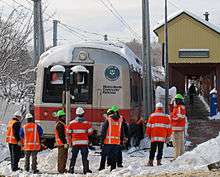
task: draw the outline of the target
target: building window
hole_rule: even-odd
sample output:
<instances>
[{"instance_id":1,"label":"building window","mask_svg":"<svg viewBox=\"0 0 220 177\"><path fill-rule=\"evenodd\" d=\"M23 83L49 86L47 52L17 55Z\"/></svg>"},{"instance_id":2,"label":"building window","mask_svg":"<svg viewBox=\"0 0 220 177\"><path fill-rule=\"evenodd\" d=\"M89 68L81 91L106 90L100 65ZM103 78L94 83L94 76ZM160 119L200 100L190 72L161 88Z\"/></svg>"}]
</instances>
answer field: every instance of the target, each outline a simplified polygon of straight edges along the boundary
<instances>
[{"instance_id":1,"label":"building window","mask_svg":"<svg viewBox=\"0 0 220 177\"><path fill-rule=\"evenodd\" d=\"M179 49L179 58L209 58L209 49Z\"/></svg>"}]
</instances>

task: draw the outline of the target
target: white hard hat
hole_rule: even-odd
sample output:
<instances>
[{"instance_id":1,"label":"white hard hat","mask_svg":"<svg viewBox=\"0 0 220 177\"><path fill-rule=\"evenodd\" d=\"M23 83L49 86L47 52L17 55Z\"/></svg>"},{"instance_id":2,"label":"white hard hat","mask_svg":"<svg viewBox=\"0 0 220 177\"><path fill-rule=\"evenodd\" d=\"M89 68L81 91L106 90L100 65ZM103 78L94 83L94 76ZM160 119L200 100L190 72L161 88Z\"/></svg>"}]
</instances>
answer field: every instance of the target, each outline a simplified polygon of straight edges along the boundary
<instances>
[{"instance_id":1,"label":"white hard hat","mask_svg":"<svg viewBox=\"0 0 220 177\"><path fill-rule=\"evenodd\" d=\"M27 113L25 117L25 119L32 119L33 117L34 116L30 113Z\"/></svg>"},{"instance_id":2,"label":"white hard hat","mask_svg":"<svg viewBox=\"0 0 220 177\"><path fill-rule=\"evenodd\" d=\"M76 110L76 114L79 115L81 115L85 113L84 109L82 107L78 107Z\"/></svg>"},{"instance_id":3,"label":"white hard hat","mask_svg":"<svg viewBox=\"0 0 220 177\"><path fill-rule=\"evenodd\" d=\"M22 115L21 111L16 111L14 114L14 116L22 117Z\"/></svg>"},{"instance_id":4,"label":"white hard hat","mask_svg":"<svg viewBox=\"0 0 220 177\"><path fill-rule=\"evenodd\" d=\"M156 104L156 108L163 108L163 104L159 102L159 103Z\"/></svg>"}]
</instances>

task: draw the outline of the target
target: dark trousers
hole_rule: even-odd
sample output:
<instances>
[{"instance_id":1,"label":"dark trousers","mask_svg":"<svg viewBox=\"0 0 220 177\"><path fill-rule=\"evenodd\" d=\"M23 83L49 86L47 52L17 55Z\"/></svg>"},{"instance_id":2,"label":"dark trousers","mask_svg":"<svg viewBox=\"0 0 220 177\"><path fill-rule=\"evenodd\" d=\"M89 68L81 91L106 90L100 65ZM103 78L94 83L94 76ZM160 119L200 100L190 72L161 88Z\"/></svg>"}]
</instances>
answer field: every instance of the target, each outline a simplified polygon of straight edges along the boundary
<instances>
[{"instance_id":1,"label":"dark trousers","mask_svg":"<svg viewBox=\"0 0 220 177\"><path fill-rule=\"evenodd\" d=\"M88 153L89 153L87 145L86 147L82 146L83 147L79 146L80 147L76 146L73 146L72 149L72 156L69 169L70 173L74 173L74 168L76 161L79 151L81 152L83 167L83 169L84 173L88 171L89 169L89 162L87 158L88 158Z\"/></svg>"},{"instance_id":2,"label":"dark trousers","mask_svg":"<svg viewBox=\"0 0 220 177\"><path fill-rule=\"evenodd\" d=\"M11 160L11 167L12 171L17 171L18 169L18 165L21 155L21 147L16 144L9 144L9 148Z\"/></svg>"},{"instance_id":3,"label":"dark trousers","mask_svg":"<svg viewBox=\"0 0 220 177\"><path fill-rule=\"evenodd\" d=\"M37 170L37 155L38 151L25 151L25 171L29 171L30 169L30 157L32 157L32 161L31 168L34 172L35 171Z\"/></svg>"},{"instance_id":4,"label":"dark trousers","mask_svg":"<svg viewBox=\"0 0 220 177\"><path fill-rule=\"evenodd\" d=\"M104 145L102 150L101 157L100 165L100 169L104 169L105 167L106 158L108 157L109 159L109 165L111 166L111 170L115 169L116 168L116 164L118 160L118 156L119 156L121 150L121 146L120 145L106 144L108 145Z\"/></svg>"},{"instance_id":5,"label":"dark trousers","mask_svg":"<svg viewBox=\"0 0 220 177\"><path fill-rule=\"evenodd\" d=\"M161 160L163 155L163 150L164 142L151 142L151 146L149 159L152 160L154 160L155 154L158 147L157 160Z\"/></svg>"},{"instance_id":6,"label":"dark trousers","mask_svg":"<svg viewBox=\"0 0 220 177\"><path fill-rule=\"evenodd\" d=\"M64 173L66 170L66 164L68 156L68 149L66 148L63 147L65 146L59 146L58 149L58 172L60 173Z\"/></svg>"},{"instance_id":7,"label":"dark trousers","mask_svg":"<svg viewBox=\"0 0 220 177\"><path fill-rule=\"evenodd\" d=\"M123 162L122 152L122 148L120 145L120 148L118 152L120 154L118 154L116 163L118 167L121 167ZM111 164L111 160L109 155L107 155L107 165L110 166Z\"/></svg>"}]
</instances>

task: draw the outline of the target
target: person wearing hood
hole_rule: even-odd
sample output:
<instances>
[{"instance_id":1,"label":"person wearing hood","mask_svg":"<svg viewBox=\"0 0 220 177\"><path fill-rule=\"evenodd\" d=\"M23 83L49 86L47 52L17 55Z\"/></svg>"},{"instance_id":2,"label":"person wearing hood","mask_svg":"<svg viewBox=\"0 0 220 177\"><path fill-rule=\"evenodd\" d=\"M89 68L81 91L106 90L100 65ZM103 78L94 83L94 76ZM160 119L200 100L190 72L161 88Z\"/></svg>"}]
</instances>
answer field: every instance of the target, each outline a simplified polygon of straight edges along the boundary
<instances>
[{"instance_id":1,"label":"person wearing hood","mask_svg":"<svg viewBox=\"0 0 220 177\"><path fill-rule=\"evenodd\" d=\"M9 121L7 125L6 140L9 146L10 155L11 159L11 170L14 171L20 170L20 167L19 169L18 165L21 155L21 146L19 133L21 125L21 123L22 113L20 111L16 111L12 119L10 120Z\"/></svg>"},{"instance_id":2,"label":"person wearing hood","mask_svg":"<svg viewBox=\"0 0 220 177\"><path fill-rule=\"evenodd\" d=\"M153 163L156 151L158 148L157 159L157 166L162 165L161 162L163 153L163 149L164 143L169 141L172 132L171 125L171 121L169 115L165 114L163 108L163 104L161 103L157 103L156 106L154 113L152 113L148 119L146 131L146 136L150 138L151 142L150 154L148 164L146 165L151 166L153 166Z\"/></svg>"},{"instance_id":3,"label":"person wearing hood","mask_svg":"<svg viewBox=\"0 0 220 177\"><path fill-rule=\"evenodd\" d=\"M92 124L87 121L86 120L84 116L85 111L84 110L81 106L76 109L76 113L77 117L72 121L70 123L68 127L68 135L70 136L72 149L72 156L69 169L69 172L73 174L76 161L79 151L81 151L83 168L83 172L84 174L88 173L92 173L92 172L89 168L88 153L89 153L88 149L89 141L89 136L91 136L93 132L93 130L91 125Z\"/></svg>"},{"instance_id":4,"label":"person wearing hood","mask_svg":"<svg viewBox=\"0 0 220 177\"><path fill-rule=\"evenodd\" d=\"M119 110L117 106L113 105L111 108L111 111L112 113L108 115L102 127L101 134L102 143L103 145L101 163L100 161L100 166L99 170L105 169L105 164L106 158L108 155L111 168L111 171L116 168L116 163L120 161L121 164L122 162L121 146L121 142L125 140L126 138L124 135L125 133L123 129L123 121L124 123L123 117L118 113L118 109Z\"/></svg>"},{"instance_id":5,"label":"person wearing hood","mask_svg":"<svg viewBox=\"0 0 220 177\"><path fill-rule=\"evenodd\" d=\"M68 146L66 132L66 115L64 111L65 110L59 110L56 114L56 115L58 119L55 128L55 137L56 145L58 148L58 161L57 165L58 169L58 172L62 174L63 173L67 172L66 168L66 164L68 155Z\"/></svg>"},{"instance_id":6,"label":"person wearing hood","mask_svg":"<svg viewBox=\"0 0 220 177\"><path fill-rule=\"evenodd\" d=\"M32 166L31 164L32 172L35 174L39 172L39 171L37 168L37 155L41 148L41 139L43 135L43 130L41 126L36 123L35 122L33 117L32 114L28 113L27 113L25 117L25 118L27 121L27 122L20 130L20 137L23 143L23 149L25 152L25 171L29 172L30 168L30 157L32 157Z\"/></svg>"}]
</instances>

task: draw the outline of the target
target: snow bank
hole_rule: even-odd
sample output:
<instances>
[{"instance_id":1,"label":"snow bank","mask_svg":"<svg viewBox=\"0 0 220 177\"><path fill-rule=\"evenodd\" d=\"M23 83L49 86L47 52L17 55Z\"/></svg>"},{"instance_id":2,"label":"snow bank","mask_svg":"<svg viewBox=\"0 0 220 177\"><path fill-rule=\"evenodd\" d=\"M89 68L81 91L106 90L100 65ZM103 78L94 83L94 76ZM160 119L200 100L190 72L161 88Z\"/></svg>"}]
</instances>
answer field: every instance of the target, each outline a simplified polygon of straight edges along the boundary
<instances>
[{"instance_id":1,"label":"snow bank","mask_svg":"<svg viewBox=\"0 0 220 177\"><path fill-rule=\"evenodd\" d=\"M207 170L206 165L210 163L218 161L220 158L220 135L216 138L208 141L200 145L193 150L184 154L171 163L170 161L173 156L173 149L169 147L165 147L164 152L164 157L162 161L163 165L162 166L148 167L146 165L148 160L149 154L149 150L143 150L131 153L127 152L123 152L123 156L124 162L123 161L124 168L118 168L110 172L109 167L99 172L98 170L101 157L94 152L95 151L90 151L89 155L90 167L94 173L86 175L88 176L107 177L105 176L113 177L136 176L141 176L153 175L168 172L172 172L196 170ZM34 175L30 173L22 172L18 172L12 173L10 170L10 165L8 161L4 161L4 162L0 164L0 175L13 176L21 177L28 176L32 177L39 176L44 177L55 176L61 176L59 175L55 175L56 171L57 161L57 149L52 150L47 150L43 152L39 153L38 160L38 168L43 174ZM81 156L80 153L76 163L75 172L78 173L82 173L82 167ZM62 176L66 177L70 177L72 176L77 177L81 177L84 175L78 174L73 174L75 175L67 174L62 175ZM20 165L23 169L24 163L24 158L20 161ZM69 150L69 158L70 160L71 154ZM69 166L69 159L68 163L67 167ZM2 148L6 150L6 147Z\"/></svg>"},{"instance_id":2,"label":"snow bank","mask_svg":"<svg viewBox=\"0 0 220 177\"><path fill-rule=\"evenodd\" d=\"M209 117L211 116L208 117L210 121L211 120L220 120L220 112L218 112L217 115L213 116Z\"/></svg>"}]
</instances>

